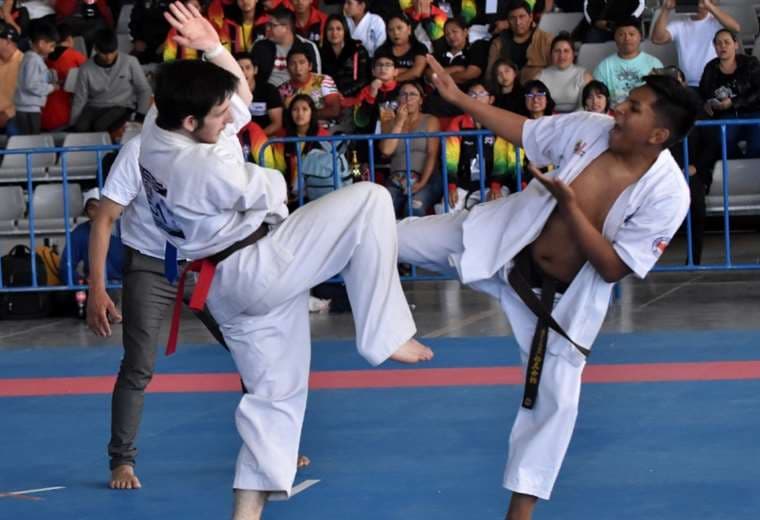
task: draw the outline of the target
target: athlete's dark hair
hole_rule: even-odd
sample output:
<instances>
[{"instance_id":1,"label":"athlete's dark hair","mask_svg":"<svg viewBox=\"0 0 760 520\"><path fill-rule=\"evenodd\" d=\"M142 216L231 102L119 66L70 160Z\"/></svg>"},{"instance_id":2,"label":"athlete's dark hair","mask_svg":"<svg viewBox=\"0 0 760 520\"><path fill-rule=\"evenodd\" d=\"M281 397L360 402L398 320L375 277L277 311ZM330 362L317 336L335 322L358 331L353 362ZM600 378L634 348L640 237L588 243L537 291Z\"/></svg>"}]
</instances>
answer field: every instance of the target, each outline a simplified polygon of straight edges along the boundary
<instances>
[{"instance_id":1,"label":"athlete's dark hair","mask_svg":"<svg viewBox=\"0 0 760 520\"><path fill-rule=\"evenodd\" d=\"M689 132L693 126L698 112L700 104L696 94L690 89L682 85L673 77L660 75L648 75L643 78L644 84L655 92L656 100L653 107L658 119L658 123L669 129L671 134L669 139L663 144L663 148L668 148L681 141Z\"/></svg>"},{"instance_id":2,"label":"athlete's dark hair","mask_svg":"<svg viewBox=\"0 0 760 520\"><path fill-rule=\"evenodd\" d=\"M238 84L237 76L213 64L200 60L180 60L161 65L156 77L155 92L155 101L158 111L156 122L158 126L166 130L174 130L180 128L185 117L192 116L196 118L201 126L205 117L214 106L223 102L236 91Z\"/></svg>"}]
</instances>

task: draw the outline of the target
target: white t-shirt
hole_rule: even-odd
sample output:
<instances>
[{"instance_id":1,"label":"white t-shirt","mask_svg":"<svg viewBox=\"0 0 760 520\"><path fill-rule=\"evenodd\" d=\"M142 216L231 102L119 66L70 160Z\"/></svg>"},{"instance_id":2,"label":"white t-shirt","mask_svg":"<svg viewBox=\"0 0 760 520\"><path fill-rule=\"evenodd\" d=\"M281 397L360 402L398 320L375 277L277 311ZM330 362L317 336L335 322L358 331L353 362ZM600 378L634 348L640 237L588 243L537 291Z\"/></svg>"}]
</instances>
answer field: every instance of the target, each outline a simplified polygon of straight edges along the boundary
<instances>
[{"instance_id":1,"label":"white t-shirt","mask_svg":"<svg viewBox=\"0 0 760 520\"><path fill-rule=\"evenodd\" d=\"M712 42L716 33L723 25L709 12L707 17L701 20L694 20L690 17L682 17L668 21L667 28L677 49L679 66L684 74L689 86L698 86L706 64L717 56Z\"/></svg>"},{"instance_id":2,"label":"white t-shirt","mask_svg":"<svg viewBox=\"0 0 760 520\"><path fill-rule=\"evenodd\" d=\"M351 17L346 17L347 24L349 28L350 34L353 39L361 41L363 45L367 50L371 58L374 56L375 50L385 42L387 36L385 23L381 17L373 13L366 13L364 17L356 24Z\"/></svg>"},{"instance_id":3,"label":"white t-shirt","mask_svg":"<svg viewBox=\"0 0 760 520\"><path fill-rule=\"evenodd\" d=\"M137 135L125 143L120 150L112 166L103 188L102 195L125 208L121 220L121 238L123 243L145 255L156 258L163 259L166 240L154 224L152 215L143 186L138 163L140 148L141 136Z\"/></svg>"},{"instance_id":4,"label":"white t-shirt","mask_svg":"<svg viewBox=\"0 0 760 520\"><path fill-rule=\"evenodd\" d=\"M497 297L501 296L513 258L524 248L536 240L556 206L556 199L534 178L523 192L475 206L463 224L464 254L451 256L451 262L457 269L463 282ZM604 222L602 234L610 242L621 259L638 277L646 277L683 221L689 209L689 190L680 168L668 150L663 150L645 175L624 190L613 204ZM587 112L576 112L571 114L545 117L524 122L522 140L526 156L538 167L553 163L557 167L549 174L569 184L597 157L609 148L609 133L615 121L609 116ZM605 282L590 262L586 262L551 313L573 340L590 348L599 331L605 316L614 284ZM558 349L572 362L580 362L582 358L557 335L551 334L549 350ZM518 341L530 343L530 325L512 323L519 328ZM494 225L499 226L498 240L494 240ZM509 304L524 306L521 302Z\"/></svg>"},{"instance_id":5,"label":"white t-shirt","mask_svg":"<svg viewBox=\"0 0 760 520\"><path fill-rule=\"evenodd\" d=\"M613 106L625 100L631 90L642 84L642 78L650 73L653 68L660 68L664 67L659 59L644 52L640 52L634 59L623 59L616 53L607 57L598 65L593 74L594 78L605 83L610 92L610 105Z\"/></svg>"},{"instance_id":6,"label":"white t-shirt","mask_svg":"<svg viewBox=\"0 0 760 520\"><path fill-rule=\"evenodd\" d=\"M250 111L240 98L234 93L229 102L233 120L224 130L215 144L200 143L177 132L163 130L156 125L157 110L154 106L147 115L143 129L139 163L143 182L154 221L164 235L177 249L180 257L192 259L206 258L249 236L264 222L275 225L288 216L286 183L280 171L261 167L244 161L242 149L236 134L251 120Z\"/></svg>"}]
</instances>

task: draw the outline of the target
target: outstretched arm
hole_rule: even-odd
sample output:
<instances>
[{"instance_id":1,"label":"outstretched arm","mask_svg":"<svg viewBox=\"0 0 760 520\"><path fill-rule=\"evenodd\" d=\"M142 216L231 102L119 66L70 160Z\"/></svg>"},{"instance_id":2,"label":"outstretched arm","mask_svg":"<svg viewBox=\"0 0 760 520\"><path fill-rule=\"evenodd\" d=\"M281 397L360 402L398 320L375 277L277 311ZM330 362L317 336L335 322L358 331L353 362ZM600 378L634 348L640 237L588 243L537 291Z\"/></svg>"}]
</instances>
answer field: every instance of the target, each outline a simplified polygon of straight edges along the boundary
<instances>
[{"instance_id":1,"label":"outstretched arm","mask_svg":"<svg viewBox=\"0 0 760 520\"><path fill-rule=\"evenodd\" d=\"M205 19L193 5L186 5L180 2L175 2L170 5L169 10L164 13L165 18L178 33L174 38L179 45L195 49L204 52L208 61L234 74L238 79L238 86L236 92L247 106L252 102L252 93L248 87L242 71L236 60L232 56L221 44L218 34L209 21Z\"/></svg>"},{"instance_id":2,"label":"outstretched arm","mask_svg":"<svg viewBox=\"0 0 760 520\"><path fill-rule=\"evenodd\" d=\"M460 90L452 78L432 55L427 55L427 61L433 72L432 80L439 93L444 99L457 106L465 113L470 115L476 120L499 136L503 137L517 146L521 146L523 125L527 119L526 117L482 103L478 102Z\"/></svg>"},{"instance_id":3,"label":"outstretched arm","mask_svg":"<svg viewBox=\"0 0 760 520\"><path fill-rule=\"evenodd\" d=\"M603 279L609 283L617 282L632 271L620 257L611 244L594 226L579 206L572 187L560 180L535 171L534 176L557 200L559 209L570 228L582 251Z\"/></svg>"}]
</instances>

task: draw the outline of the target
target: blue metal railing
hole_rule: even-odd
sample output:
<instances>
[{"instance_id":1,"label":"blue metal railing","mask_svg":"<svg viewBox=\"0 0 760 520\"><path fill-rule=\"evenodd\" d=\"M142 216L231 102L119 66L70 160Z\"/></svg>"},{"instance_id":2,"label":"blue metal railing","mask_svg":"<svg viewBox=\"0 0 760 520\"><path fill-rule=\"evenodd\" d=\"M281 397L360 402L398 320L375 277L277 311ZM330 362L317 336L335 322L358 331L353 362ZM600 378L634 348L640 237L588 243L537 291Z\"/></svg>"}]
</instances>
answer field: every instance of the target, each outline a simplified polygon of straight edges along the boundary
<instances>
[{"instance_id":1,"label":"blue metal railing","mask_svg":"<svg viewBox=\"0 0 760 520\"><path fill-rule=\"evenodd\" d=\"M307 142L332 142L333 181L336 186L340 185L338 169L336 143L346 141L367 142L370 180L375 183L377 165L373 146L376 141L388 138L403 139L406 159L406 186L411 186L412 175L409 158L410 139L435 138L441 140L440 155L442 183L442 199L444 211L449 211L448 188L448 173L446 169L446 138L469 136L476 137L480 175L479 189L481 200L485 200L486 188L486 167L484 157L484 138L494 136L488 130L469 130L459 132L445 132L402 134L359 134L326 136L277 138L269 140L260 151L260 162L262 162L266 148L278 143L299 143L299 149ZM28 149L0 150L0 155L26 154L26 185L29 201L28 210L30 250L35 251L36 236L41 233L36 230L33 197L34 184L59 180L63 184L64 234L66 244L70 242L70 208L68 198L68 185L71 181L68 169L68 152L96 152L97 162L96 175L98 186L103 186L102 156L107 152L118 149L120 145L95 145L87 146ZM656 267L655 271L695 271L760 270L760 264L733 262L728 195L729 175L726 130L728 126L760 124L760 119L746 120L719 120L698 122L698 126L715 126L720 128L723 171L723 211L725 259L723 263L695 265L693 261L691 213L687 218L687 262L683 265L661 265ZM3 285L2 267L0 264L0 292L57 291L65 291L87 289L86 285L75 283L75 266L71 265L70 248L67 249L65 284L55 286L39 285L34 254L30 260L33 284L23 287L7 287ZM51 152L60 153L61 176L33 177L32 172L32 155ZM305 185L302 168L302 159L299 152L295 157L298 174L296 187L299 206L305 203ZM516 148L516 186L520 190L523 176L521 150ZM414 268L411 276L405 277L404 280L431 280L450 279L450 276L433 276L418 274ZM688 180L688 140L683 142L684 162L684 174ZM412 213L412 190L407 190L407 210ZM118 287L117 283L107 287Z\"/></svg>"}]
</instances>

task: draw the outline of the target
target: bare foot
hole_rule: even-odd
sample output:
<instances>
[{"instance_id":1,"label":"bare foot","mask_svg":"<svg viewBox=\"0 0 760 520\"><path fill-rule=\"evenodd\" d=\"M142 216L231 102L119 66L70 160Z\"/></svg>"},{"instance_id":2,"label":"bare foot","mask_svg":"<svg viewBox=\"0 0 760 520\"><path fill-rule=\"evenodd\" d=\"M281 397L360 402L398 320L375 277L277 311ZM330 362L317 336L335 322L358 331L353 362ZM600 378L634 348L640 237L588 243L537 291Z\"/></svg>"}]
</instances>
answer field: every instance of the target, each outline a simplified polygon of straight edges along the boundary
<instances>
[{"instance_id":1,"label":"bare foot","mask_svg":"<svg viewBox=\"0 0 760 520\"><path fill-rule=\"evenodd\" d=\"M113 469L109 486L112 489L137 489L141 488L141 484L134 472L133 466L129 465L120 465Z\"/></svg>"},{"instance_id":2,"label":"bare foot","mask_svg":"<svg viewBox=\"0 0 760 520\"><path fill-rule=\"evenodd\" d=\"M389 358L398 362L411 364L423 361L428 361L432 359L434 355L431 349L425 346L413 338L412 338L400 346Z\"/></svg>"},{"instance_id":3,"label":"bare foot","mask_svg":"<svg viewBox=\"0 0 760 520\"><path fill-rule=\"evenodd\" d=\"M299 455L297 463L297 468L302 468L306 467L310 465L310 460L307 456L303 455Z\"/></svg>"}]
</instances>

